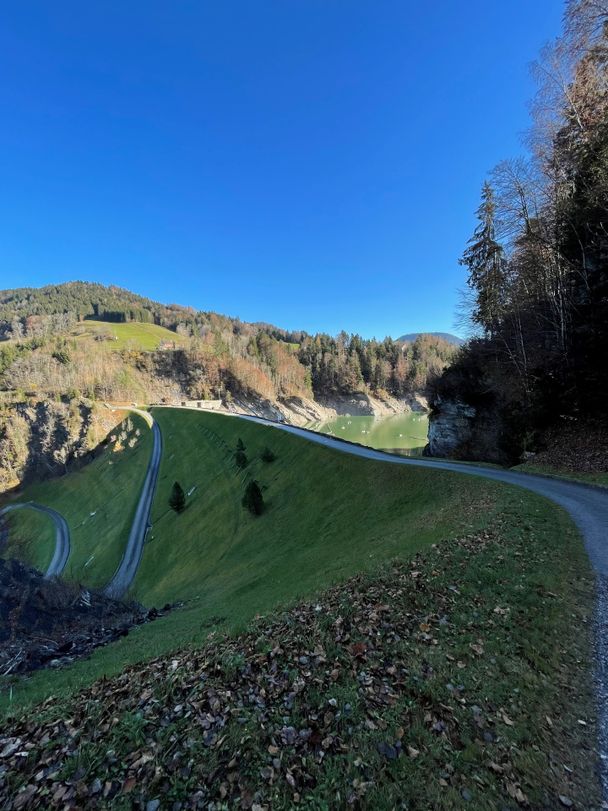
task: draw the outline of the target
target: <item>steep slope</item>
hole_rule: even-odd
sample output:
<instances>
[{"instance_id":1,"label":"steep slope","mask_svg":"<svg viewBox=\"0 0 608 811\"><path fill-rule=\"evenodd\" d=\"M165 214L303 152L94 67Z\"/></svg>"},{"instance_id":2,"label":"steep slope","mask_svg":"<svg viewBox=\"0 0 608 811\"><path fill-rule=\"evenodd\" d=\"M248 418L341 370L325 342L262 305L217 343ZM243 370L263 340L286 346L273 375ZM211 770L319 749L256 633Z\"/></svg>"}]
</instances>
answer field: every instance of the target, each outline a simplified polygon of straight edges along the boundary
<instances>
[{"instance_id":1,"label":"steep slope","mask_svg":"<svg viewBox=\"0 0 608 811\"><path fill-rule=\"evenodd\" d=\"M99 455L82 469L61 477L33 484L25 488L9 501L5 499L1 505L33 501L53 508L65 518L70 529L72 549L65 571L65 577L85 582L89 586L99 587L105 585L119 563L128 534L147 464L151 446L151 435L145 420L136 415L130 415L109 435L106 448L99 448ZM54 548L54 533L50 520L31 511L19 510L8 514L8 544L3 555L18 557L42 570L46 569Z\"/></svg>"},{"instance_id":2,"label":"steep slope","mask_svg":"<svg viewBox=\"0 0 608 811\"><path fill-rule=\"evenodd\" d=\"M338 807L394 808L403 803L446 811L521 806L533 808L598 807L599 785L595 765L593 707L588 659L593 582L579 537L565 515L539 498L512 489L481 485L475 493L461 477L356 460L275 430L221 416L157 410L172 446L151 541L139 586L143 593L171 594L182 588L190 597L187 605L67 671L43 673L13 691L13 715L0 731L0 746L7 769L0 776L0 800L7 809L61 807L77 801L90 808L157 807L165 798L186 808L213 802L217 807ZM231 500L241 492L248 468L267 484L267 512L258 519L243 513L243 532L229 521ZM164 503L174 472L198 484L183 513L164 515ZM275 613L287 589L290 595L308 592L315 600ZM250 460L244 473L234 470L232 451L240 435ZM220 634L267 610L274 615L257 619L244 635L225 638ZM268 476L257 453L272 441L276 476ZM368 517L376 508L386 523L389 538L376 534ZM22 711L21 701L51 694L42 707ZM444 540L429 547L439 513ZM306 511L326 507L326 527ZM151 659L115 675L128 661ZM215 504L215 482L221 482L222 499ZM101 672L109 677L78 689ZM360 568L374 571L344 580ZM333 581L339 584L330 591L318 591ZM395 551L403 562L386 561ZM420 539L425 547L412 556Z\"/></svg>"},{"instance_id":3,"label":"steep slope","mask_svg":"<svg viewBox=\"0 0 608 811\"><path fill-rule=\"evenodd\" d=\"M146 659L179 646L202 642L208 633L241 627L260 611L268 611L364 570L372 569L395 557L408 557L428 545L456 535L469 527L485 525L498 507L493 499L494 487L452 474L402 468L345 456L268 427L243 422L232 417L186 410L157 408L153 412L163 431L163 458L152 516L152 525L131 594L148 606L185 600L185 606L118 643L63 671L37 673L25 684L14 686L14 702L73 687L106 672L116 672L128 662ZM119 559L128 531L129 505L134 505L145 466L137 448L124 458L124 472L114 491L106 455L76 475L48 481L23 494L62 511L73 527L72 556L66 571L86 584L102 585ZM245 483L252 477L261 483L267 510L260 518L252 517L241 504ZM176 479L188 494L186 509L179 516L168 507L168 495ZM240 472L234 464L234 451L239 436L246 447L247 467ZM266 445L276 454L273 463L260 459ZM125 515L113 509L122 503Z\"/></svg>"},{"instance_id":4,"label":"steep slope","mask_svg":"<svg viewBox=\"0 0 608 811\"><path fill-rule=\"evenodd\" d=\"M253 594L259 603L296 597L395 555L409 554L451 533L457 506L470 487L458 477L439 474L431 488L427 472L399 469L346 457L271 428L220 415L159 408L152 411L162 430L165 447L152 519L153 528L135 584L135 595L144 602L157 604L178 598L197 598L199 609L237 618L250 610ZM257 480L262 488L267 512L255 519L240 504L247 482ZM176 479L188 494L186 510L178 515L167 506L171 488ZM242 471L234 462L237 440L242 439L248 463ZM262 455L267 446L277 458L271 462L263 462Z\"/></svg>"},{"instance_id":5,"label":"steep slope","mask_svg":"<svg viewBox=\"0 0 608 811\"><path fill-rule=\"evenodd\" d=\"M148 540L133 593L147 604L184 600L171 613L65 669L39 671L26 681L12 680L11 702L0 699L13 717L0 730L0 745L10 769L0 776L0 798L9 807L57 807L78 797L90 807L113 808L132 801L143 807L163 794L178 802L195 803L203 797L252 807L254 797L284 809L303 799L312 806L331 795L339 807L347 785L353 802L391 809L407 784L408 799L417 806L444 809L493 807L512 799L536 809L570 803L588 808L598 793L594 765L594 728L589 661L593 583L581 540L566 515L539 497L516 489L436 469L414 468L351 456L266 425L193 410L158 408L153 411L164 432L164 457ZM266 510L257 518L242 506L242 494L252 479L262 486ZM103 468L90 467L73 478L72 501L94 488ZM169 494L176 479L187 493L184 511L169 508ZM39 772L39 761L49 751L60 768ZM233 637L258 614L274 615L253 624L246 636ZM555 773L548 765L564 758L572 771ZM301 598L314 599L281 615L274 613ZM138 459L124 455L125 469L134 473ZM89 537L78 536L81 557ZM44 705L24 712L26 706L44 699ZM50 493L62 480L45 482ZM28 757L14 754L23 743Z\"/></svg>"}]
</instances>

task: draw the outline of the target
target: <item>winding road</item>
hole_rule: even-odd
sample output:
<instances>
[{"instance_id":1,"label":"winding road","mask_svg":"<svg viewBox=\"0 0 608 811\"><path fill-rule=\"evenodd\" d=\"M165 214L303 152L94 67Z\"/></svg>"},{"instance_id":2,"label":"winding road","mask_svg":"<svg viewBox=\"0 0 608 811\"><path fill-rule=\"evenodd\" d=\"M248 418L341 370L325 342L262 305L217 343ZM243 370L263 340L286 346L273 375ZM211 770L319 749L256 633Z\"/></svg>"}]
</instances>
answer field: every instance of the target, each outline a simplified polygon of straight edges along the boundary
<instances>
[{"instance_id":1,"label":"winding road","mask_svg":"<svg viewBox=\"0 0 608 811\"><path fill-rule=\"evenodd\" d=\"M106 595L115 599L122 597L131 584L137 571L142 556L144 543L149 527L149 517L158 478L158 474L162 455L162 436L158 425L148 413L131 409L145 418L151 427L153 434L153 446L146 473L133 521L122 559L111 580L103 590Z\"/></svg>"},{"instance_id":2,"label":"winding road","mask_svg":"<svg viewBox=\"0 0 608 811\"><path fill-rule=\"evenodd\" d=\"M68 525L64 517L59 513L51 508L32 502L23 502L25 503L12 504L0 509L0 517L9 512L19 509L32 509L49 516L55 524L56 532L55 547L52 559L44 576L48 578L61 575L67 562L70 552L70 533Z\"/></svg>"},{"instance_id":3,"label":"winding road","mask_svg":"<svg viewBox=\"0 0 608 811\"><path fill-rule=\"evenodd\" d=\"M146 421L153 433L153 446L146 473L133 521L121 561L110 581L103 590L106 595L115 599L122 597L133 581L141 559L145 540L149 527L149 518L162 456L162 437L158 425L148 412L133 407L126 409L139 415ZM32 502L10 504L0 510L0 517L12 510L28 508L48 515L54 521L56 528L56 539L53 557L45 574L47 578L61 575L66 565L70 552L70 531L66 520L61 514L49 507ZM116 410L111 406L106 404L112 410Z\"/></svg>"}]
</instances>

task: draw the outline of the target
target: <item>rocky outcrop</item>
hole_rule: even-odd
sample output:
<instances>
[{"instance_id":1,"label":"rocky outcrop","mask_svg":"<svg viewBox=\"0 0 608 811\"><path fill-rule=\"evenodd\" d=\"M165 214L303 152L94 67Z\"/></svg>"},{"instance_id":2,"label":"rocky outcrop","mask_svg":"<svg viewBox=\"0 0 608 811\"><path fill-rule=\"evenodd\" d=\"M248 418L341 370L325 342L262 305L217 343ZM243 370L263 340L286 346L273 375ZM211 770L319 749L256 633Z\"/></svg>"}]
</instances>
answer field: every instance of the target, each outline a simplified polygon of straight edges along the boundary
<instances>
[{"instance_id":1,"label":"rocky outcrop","mask_svg":"<svg viewBox=\"0 0 608 811\"><path fill-rule=\"evenodd\" d=\"M86 456L115 425L122 416L85 399L75 399L68 402L58 402L46 400L10 404L3 406L0 415L0 492L35 478L39 479L64 473L72 462Z\"/></svg>"},{"instance_id":2,"label":"rocky outcrop","mask_svg":"<svg viewBox=\"0 0 608 811\"><path fill-rule=\"evenodd\" d=\"M321 398L318 403L330 413L331 417L340 416L374 416L379 417L427 410L427 404L422 394L415 394L405 398L396 398L388 394L372 396L366 393L355 393L350 395L338 395L328 398Z\"/></svg>"},{"instance_id":3,"label":"rocky outcrop","mask_svg":"<svg viewBox=\"0 0 608 811\"><path fill-rule=\"evenodd\" d=\"M480 461L491 462L503 465L511 465L521 461L519 457L517 431L521 431L522 426L516 419L491 403L480 405L475 407L457 398L442 398L436 395L432 403L429 418L428 443L424 455L455 458L468 461Z\"/></svg>"},{"instance_id":4,"label":"rocky outcrop","mask_svg":"<svg viewBox=\"0 0 608 811\"><path fill-rule=\"evenodd\" d=\"M425 452L429 456L447 457L458 456L462 459L465 455L464 450L469 444L473 435L474 421L476 414L476 409L458 400L442 400L438 397L433 403L432 409L429 419L428 442Z\"/></svg>"},{"instance_id":5,"label":"rocky outcrop","mask_svg":"<svg viewBox=\"0 0 608 811\"><path fill-rule=\"evenodd\" d=\"M283 421L298 426L304 426L317 422L323 422L333 419L337 416L371 416L380 417L413 412L411 411L426 412L429 406L422 394L416 394L404 399L398 399L388 395L374 396L364 393L355 393L351 395L336 395L318 400L299 397L280 398L277 402L249 395L232 398L224 403L223 410L235 413L245 413L273 420Z\"/></svg>"}]
</instances>

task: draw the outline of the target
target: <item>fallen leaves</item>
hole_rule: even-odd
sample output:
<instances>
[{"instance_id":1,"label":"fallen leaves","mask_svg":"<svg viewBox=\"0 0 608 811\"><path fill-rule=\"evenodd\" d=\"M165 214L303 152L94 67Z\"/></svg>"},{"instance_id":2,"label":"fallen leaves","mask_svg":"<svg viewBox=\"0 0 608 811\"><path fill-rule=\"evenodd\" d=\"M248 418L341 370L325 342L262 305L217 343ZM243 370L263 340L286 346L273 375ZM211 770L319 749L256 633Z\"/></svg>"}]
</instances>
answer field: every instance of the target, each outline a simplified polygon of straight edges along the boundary
<instances>
[{"instance_id":1,"label":"fallen leaves","mask_svg":"<svg viewBox=\"0 0 608 811\"><path fill-rule=\"evenodd\" d=\"M494 541L489 533L437 548L406 566L396 565L375 578L363 576L272 619L258 619L249 633L233 639L215 637L204 647L133 667L113 678L97 682L70 701L68 719L60 701L46 701L42 722L36 715L17 718L0 738L0 806L8 811L35 808L105 808L119 803L145 811L166 807L159 799L171 790L183 809L232 807L257 811L306 803L320 791L329 807L372 806L379 787L401 801L407 790L411 807L430 807L424 798L450 792L473 809L478 791L508 807L529 807L536 787L528 785L520 756L522 723L531 721L508 695L516 684L499 684L504 698L495 703L488 697L487 682L500 677L493 650L508 671L517 636L509 637L517 607L513 591L507 608L498 594L485 603L478 593L462 587L471 559ZM571 794L552 794L547 807L566 806ZM536 721L552 733L559 724L544 713ZM545 740L526 727L531 749L543 746ZM494 626L502 629L503 648L490 644ZM475 754L463 759L463 749Z\"/></svg>"}]
</instances>

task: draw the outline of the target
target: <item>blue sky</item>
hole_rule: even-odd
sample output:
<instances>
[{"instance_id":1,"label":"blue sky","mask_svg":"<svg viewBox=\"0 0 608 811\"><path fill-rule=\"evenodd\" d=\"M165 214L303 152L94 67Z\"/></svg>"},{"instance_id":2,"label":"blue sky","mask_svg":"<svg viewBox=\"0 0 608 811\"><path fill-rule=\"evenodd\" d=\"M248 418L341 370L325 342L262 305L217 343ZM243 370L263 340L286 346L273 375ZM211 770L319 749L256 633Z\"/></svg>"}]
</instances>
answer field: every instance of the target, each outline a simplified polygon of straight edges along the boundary
<instances>
[{"instance_id":1,"label":"blue sky","mask_svg":"<svg viewBox=\"0 0 608 811\"><path fill-rule=\"evenodd\" d=\"M558 34L563 8L560 0L479 0L420 3L407 0L201 0L88 3L9 0L4 3L0 33L0 288L82 279L119 284L156 299L312 331L355 331L368 336L453 328L456 292L465 279L457 260L472 229L481 182L496 161L521 153L520 140L528 121L527 104L533 91L528 66L544 42Z\"/></svg>"}]
</instances>

